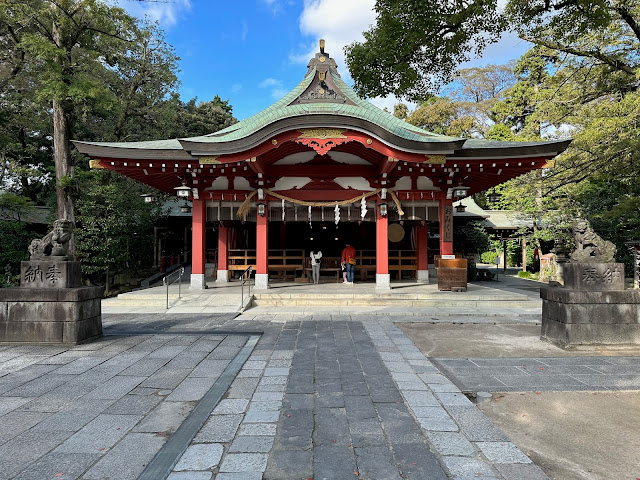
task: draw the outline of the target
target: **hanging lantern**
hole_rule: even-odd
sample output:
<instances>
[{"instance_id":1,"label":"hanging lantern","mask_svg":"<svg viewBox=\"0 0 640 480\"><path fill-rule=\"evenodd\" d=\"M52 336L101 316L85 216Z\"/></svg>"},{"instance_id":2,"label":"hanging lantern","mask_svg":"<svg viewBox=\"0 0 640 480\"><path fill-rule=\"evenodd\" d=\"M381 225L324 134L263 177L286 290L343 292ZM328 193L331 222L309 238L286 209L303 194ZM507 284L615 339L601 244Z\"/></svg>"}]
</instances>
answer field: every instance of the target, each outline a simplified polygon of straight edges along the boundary
<instances>
[{"instance_id":1,"label":"hanging lantern","mask_svg":"<svg viewBox=\"0 0 640 480\"><path fill-rule=\"evenodd\" d=\"M190 213L192 209L191 206L189 206L185 201L185 204L181 206L180 211L181 209L181 213Z\"/></svg>"},{"instance_id":2,"label":"hanging lantern","mask_svg":"<svg viewBox=\"0 0 640 480\"><path fill-rule=\"evenodd\" d=\"M386 216L388 212L388 206L386 202L383 202L379 204L379 211L381 216Z\"/></svg>"},{"instance_id":3,"label":"hanging lantern","mask_svg":"<svg viewBox=\"0 0 640 480\"><path fill-rule=\"evenodd\" d=\"M153 203L157 202L158 198L156 195L149 193L145 194L142 194L141 196L144 200L145 203Z\"/></svg>"},{"instance_id":4,"label":"hanging lantern","mask_svg":"<svg viewBox=\"0 0 640 480\"><path fill-rule=\"evenodd\" d=\"M486 196L489 202L494 203L498 202L501 199L502 195L494 190Z\"/></svg>"},{"instance_id":5,"label":"hanging lantern","mask_svg":"<svg viewBox=\"0 0 640 480\"><path fill-rule=\"evenodd\" d=\"M464 186L461 184L459 185L453 189L453 195L458 198L463 198L467 196L467 192L471 188L469 187Z\"/></svg>"},{"instance_id":6,"label":"hanging lantern","mask_svg":"<svg viewBox=\"0 0 640 480\"><path fill-rule=\"evenodd\" d=\"M259 215L264 217L266 213L266 204L263 202L259 202L257 205L257 212Z\"/></svg>"},{"instance_id":7,"label":"hanging lantern","mask_svg":"<svg viewBox=\"0 0 640 480\"><path fill-rule=\"evenodd\" d=\"M466 205L463 205L462 202L458 202L460 203L455 207L456 211L456 212L461 213L465 212L466 208L467 208Z\"/></svg>"},{"instance_id":8,"label":"hanging lantern","mask_svg":"<svg viewBox=\"0 0 640 480\"><path fill-rule=\"evenodd\" d=\"M191 188L186 185L186 181L183 180L181 186L173 188L176 192L176 196L180 198L187 198L190 196L191 192Z\"/></svg>"}]
</instances>

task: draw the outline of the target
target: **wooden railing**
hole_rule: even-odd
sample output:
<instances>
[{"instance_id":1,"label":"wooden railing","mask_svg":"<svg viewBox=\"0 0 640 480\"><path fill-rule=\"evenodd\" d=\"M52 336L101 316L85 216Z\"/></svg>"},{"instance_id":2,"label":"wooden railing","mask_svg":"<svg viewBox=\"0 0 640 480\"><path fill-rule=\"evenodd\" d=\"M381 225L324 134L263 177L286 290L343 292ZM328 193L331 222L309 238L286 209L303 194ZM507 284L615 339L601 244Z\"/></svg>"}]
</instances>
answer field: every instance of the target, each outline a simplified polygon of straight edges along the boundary
<instances>
[{"instance_id":1,"label":"wooden railing","mask_svg":"<svg viewBox=\"0 0 640 480\"><path fill-rule=\"evenodd\" d=\"M310 268L308 255L303 249L275 249L269 251L268 267L269 271L274 273L275 278L295 278L303 274L307 275ZM395 274L396 279L401 279L403 271L417 271L417 258L414 250L389 250L389 271ZM231 249L228 255L228 271L244 271L251 265L255 271L256 265L256 251L248 249ZM357 262L355 268L357 277L363 280L370 274L375 274L376 268L376 250L356 250L356 257ZM322 259L321 265L331 269L339 267L339 261L332 257L327 257ZM330 259L332 265L327 265Z\"/></svg>"},{"instance_id":2,"label":"wooden railing","mask_svg":"<svg viewBox=\"0 0 640 480\"><path fill-rule=\"evenodd\" d=\"M268 270L275 272L274 278L286 278L290 277L294 278L303 272L306 258L305 251L300 249L268 250ZM230 249L228 259L228 270L244 271L250 266L256 269L256 250Z\"/></svg>"},{"instance_id":3,"label":"wooden railing","mask_svg":"<svg viewBox=\"0 0 640 480\"><path fill-rule=\"evenodd\" d=\"M397 281L401 279L403 271L417 271L417 257L414 250L389 250L388 255L389 272L395 272ZM375 274L376 268L376 250L361 250L356 252L357 263L355 267L356 272L362 280L366 279L369 273Z\"/></svg>"}]
</instances>

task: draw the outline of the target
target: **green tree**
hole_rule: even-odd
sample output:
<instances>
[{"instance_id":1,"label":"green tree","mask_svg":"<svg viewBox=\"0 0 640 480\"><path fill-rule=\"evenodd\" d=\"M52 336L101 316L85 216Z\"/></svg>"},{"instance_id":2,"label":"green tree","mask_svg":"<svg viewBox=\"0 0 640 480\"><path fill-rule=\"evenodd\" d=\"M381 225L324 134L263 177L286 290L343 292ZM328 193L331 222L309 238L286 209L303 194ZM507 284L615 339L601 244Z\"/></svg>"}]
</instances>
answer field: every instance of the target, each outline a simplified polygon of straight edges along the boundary
<instances>
[{"instance_id":1,"label":"green tree","mask_svg":"<svg viewBox=\"0 0 640 480\"><path fill-rule=\"evenodd\" d=\"M109 290L110 279L114 274L130 269L139 269L150 263L148 246L152 244L152 232L153 226L160 213L157 206L146 204L140 196L145 187L138 183L107 170L98 170L80 174L82 196L78 199L78 227L75 233L78 239L77 255L82 264L83 273L104 275L107 294Z\"/></svg>"},{"instance_id":2,"label":"green tree","mask_svg":"<svg viewBox=\"0 0 640 480\"><path fill-rule=\"evenodd\" d=\"M406 97L411 100L420 101L435 93L438 87L447 82L460 64L469 59L471 54L481 52L486 44L497 39L505 24L504 18L497 10L497 0L471 0L430 2L411 0L377 0L375 6L377 15L376 24L364 33L365 42L355 42L345 48L346 60L357 92L364 96L374 97L394 94L399 98Z\"/></svg>"},{"instance_id":3,"label":"green tree","mask_svg":"<svg viewBox=\"0 0 640 480\"><path fill-rule=\"evenodd\" d=\"M29 258L28 247L33 236L25 222L29 214L33 212L33 202L28 198L6 192L0 194L0 246L0 264L3 268L0 272L0 287L14 286L19 282L20 262Z\"/></svg>"},{"instance_id":4,"label":"green tree","mask_svg":"<svg viewBox=\"0 0 640 480\"><path fill-rule=\"evenodd\" d=\"M76 106L94 102L104 96L108 96L108 90L96 81L96 70L103 68L103 63L112 63L112 52L122 47L122 42L127 39L133 23L131 18L122 9L110 6L98 0L59 0L55 1L35 0L24 1L2 0L0 4L1 20L19 52L20 61L38 62L40 76L37 90L39 97L50 102L53 121L53 138L58 216L75 223L74 194L74 160L71 150L72 131Z\"/></svg>"}]
</instances>

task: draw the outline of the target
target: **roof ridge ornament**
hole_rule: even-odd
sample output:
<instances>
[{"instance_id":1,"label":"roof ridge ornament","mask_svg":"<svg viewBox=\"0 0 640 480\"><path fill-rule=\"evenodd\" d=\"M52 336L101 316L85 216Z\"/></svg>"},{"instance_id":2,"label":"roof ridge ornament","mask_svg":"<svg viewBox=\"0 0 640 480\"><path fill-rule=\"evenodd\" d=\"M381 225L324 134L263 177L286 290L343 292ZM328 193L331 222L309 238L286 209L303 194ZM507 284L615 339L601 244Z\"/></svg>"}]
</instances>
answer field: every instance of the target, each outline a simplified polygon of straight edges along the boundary
<instances>
[{"instance_id":1,"label":"roof ridge ornament","mask_svg":"<svg viewBox=\"0 0 640 480\"><path fill-rule=\"evenodd\" d=\"M325 41L324 39L320 39L319 42L320 53L322 54L326 53L324 51L325 45Z\"/></svg>"}]
</instances>

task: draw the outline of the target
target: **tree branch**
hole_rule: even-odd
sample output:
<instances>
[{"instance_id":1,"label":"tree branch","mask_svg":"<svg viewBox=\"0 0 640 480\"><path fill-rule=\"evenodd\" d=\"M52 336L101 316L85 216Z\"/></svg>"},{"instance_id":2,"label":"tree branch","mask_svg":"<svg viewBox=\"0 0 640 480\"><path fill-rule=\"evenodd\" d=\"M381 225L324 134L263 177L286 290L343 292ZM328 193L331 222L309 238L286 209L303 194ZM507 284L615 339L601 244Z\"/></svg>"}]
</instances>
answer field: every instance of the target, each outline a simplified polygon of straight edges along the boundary
<instances>
[{"instance_id":1,"label":"tree branch","mask_svg":"<svg viewBox=\"0 0 640 480\"><path fill-rule=\"evenodd\" d=\"M613 8L627 24L631 29L634 33L637 39L640 40L640 26L636 20L632 15L625 7L621 6L617 6Z\"/></svg>"},{"instance_id":2,"label":"tree branch","mask_svg":"<svg viewBox=\"0 0 640 480\"><path fill-rule=\"evenodd\" d=\"M546 47L553 50L557 50L577 56L587 58L595 58L614 68L627 74L635 76L635 69L620 60L615 59L608 56L597 50L586 51L567 46L563 46L557 43L547 40L525 36L521 36L522 39L529 42Z\"/></svg>"}]
</instances>

